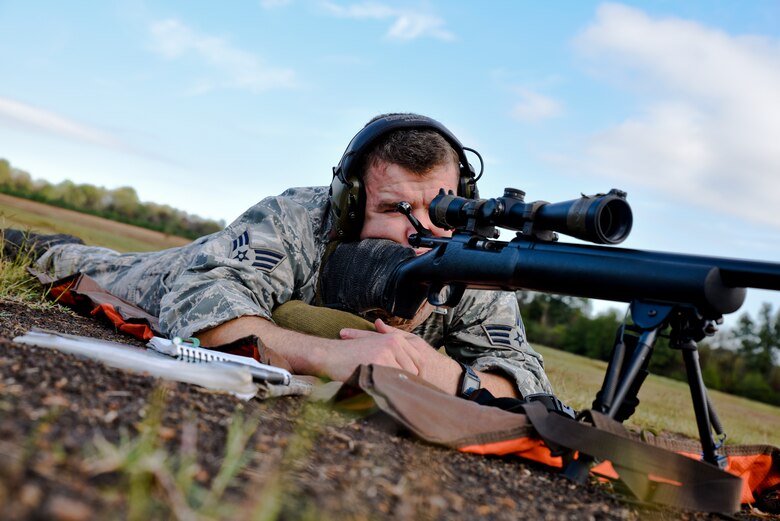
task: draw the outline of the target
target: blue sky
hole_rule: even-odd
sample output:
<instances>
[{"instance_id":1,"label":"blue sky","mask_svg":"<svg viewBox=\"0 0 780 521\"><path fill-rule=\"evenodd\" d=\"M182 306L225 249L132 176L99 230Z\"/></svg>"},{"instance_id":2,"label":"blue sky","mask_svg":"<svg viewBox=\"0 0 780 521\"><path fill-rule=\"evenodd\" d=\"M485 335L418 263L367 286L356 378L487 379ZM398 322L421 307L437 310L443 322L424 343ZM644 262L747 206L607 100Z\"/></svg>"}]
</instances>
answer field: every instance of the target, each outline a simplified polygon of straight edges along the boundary
<instances>
[{"instance_id":1,"label":"blue sky","mask_svg":"<svg viewBox=\"0 0 780 521\"><path fill-rule=\"evenodd\" d=\"M634 211L634 229L626 247L780 261L780 3L775 1L729 2L476 2L454 1L392 2L269 0L234 2L37 2L0 0L0 156L36 177L55 183L65 179L109 187L134 186L142 200L163 203L206 217L230 221L261 198L292 186L325 184L350 138L375 113L416 111L439 119L487 160L480 187L482 197L499 196L506 185L526 190L529 199L556 201L618 187L628 192ZM779 295L753 290L745 309L753 312L763 300L780 305Z\"/></svg>"}]
</instances>

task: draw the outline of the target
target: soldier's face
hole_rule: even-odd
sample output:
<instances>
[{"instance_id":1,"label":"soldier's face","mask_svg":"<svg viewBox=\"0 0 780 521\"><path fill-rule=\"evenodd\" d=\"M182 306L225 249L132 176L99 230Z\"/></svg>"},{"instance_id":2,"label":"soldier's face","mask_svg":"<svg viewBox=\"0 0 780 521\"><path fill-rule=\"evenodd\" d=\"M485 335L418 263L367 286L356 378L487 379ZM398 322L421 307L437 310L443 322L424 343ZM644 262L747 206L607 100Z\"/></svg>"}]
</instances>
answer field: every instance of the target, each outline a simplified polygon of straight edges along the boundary
<instances>
[{"instance_id":1,"label":"soldier's face","mask_svg":"<svg viewBox=\"0 0 780 521\"><path fill-rule=\"evenodd\" d=\"M419 176L396 164L381 162L370 167L364 178L366 196L365 217L360 239L371 238L379 238L392 240L400 244L409 245L408 236L415 231L409 220L395 209L400 201L407 201L411 206L413 215L436 236L450 236L451 232L433 226L428 215L428 209L431 202L441 189L457 191L458 171L456 165L452 162L435 167L426 176Z\"/></svg>"}]
</instances>

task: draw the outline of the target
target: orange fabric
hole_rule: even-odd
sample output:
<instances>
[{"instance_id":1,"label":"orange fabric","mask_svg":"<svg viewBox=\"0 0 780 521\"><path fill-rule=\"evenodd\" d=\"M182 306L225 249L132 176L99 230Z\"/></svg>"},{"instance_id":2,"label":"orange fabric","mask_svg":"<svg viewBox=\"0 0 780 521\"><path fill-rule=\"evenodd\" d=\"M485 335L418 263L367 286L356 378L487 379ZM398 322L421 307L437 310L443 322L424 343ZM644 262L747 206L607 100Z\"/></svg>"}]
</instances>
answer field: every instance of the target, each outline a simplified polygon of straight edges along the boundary
<instances>
[{"instance_id":1,"label":"orange fabric","mask_svg":"<svg viewBox=\"0 0 780 521\"><path fill-rule=\"evenodd\" d=\"M562 457L552 456L550 450L542 440L526 437L511 440L475 445L466 446L458 448L459 451L477 454L488 455L505 455L512 454L553 467L559 468L563 467Z\"/></svg>"},{"instance_id":2,"label":"orange fabric","mask_svg":"<svg viewBox=\"0 0 780 521\"><path fill-rule=\"evenodd\" d=\"M231 349L225 351L226 353L242 356L250 357L262 362L259 351L258 347L255 343L247 342L237 346L231 346ZM212 346L211 349L215 349Z\"/></svg>"},{"instance_id":3,"label":"orange fabric","mask_svg":"<svg viewBox=\"0 0 780 521\"><path fill-rule=\"evenodd\" d=\"M150 340L154 335L153 331L145 324L138 324L126 322L111 304L104 303L98 305L90 311L91 316L105 316L119 331L144 341ZM74 284L74 279L70 278L65 282L51 287L49 291L49 297L61 304L73 307L85 306L90 304L90 299L72 291L71 290Z\"/></svg>"},{"instance_id":4,"label":"orange fabric","mask_svg":"<svg viewBox=\"0 0 780 521\"><path fill-rule=\"evenodd\" d=\"M780 485L780 475L775 467L773 470L773 461L771 456L764 454L760 455L729 456L727 471L742 478L743 483L741 503L751 503L755 502L754 493L759 494L765 490L775 486Z\"/></svg>"},{"instance_id":5,"label":"orange fabric","mask_svg":"<svg viewBox=\"0 0 780 521\"><path fill-rule=\"evenodd\" d=\"M50 298L51 298L59 303L70 306L76 306L77 302L76 299L70 290L72 286L72 280L56 286L51 287L48 294Z\"/></svg>"},{"instance_id":6,"label":"orange fabric","mask_svg":"<svg viewBox=\"0 0 780 521\"><path fill-rule=\"evenodd\" d=\"M758 454L754 455L731 455L727 457L727 464L726 471L742 479L742 486L741 503L748 504L756 502L754 494L759 494L765 490L780 484L780 474L777 469L773 468L773 460L771 455L765 454ZM683 455L693 459L701 459L701 454L679 452Z\"/></svg>"},{"instance_id":7,"label":"orange fabric","mask_svg":"<svg viewBox=\"0 0 780 521\"><path fill-rule=\"evenodd\" d=\"M620 479L618 475L610 461L604 461L596 465L591 468L591 472L605 477L614 480Z\"/></svg>"},{"instance_id":8,"label":"orange fabric","mask_svg":"<svg viewBox=\"0 0 780 521\"><path fill-rule=\"evenodd\" d=\"M759 454L747 456L729 456L729 462L728 471L741 477L744 484L742 491L742 503L752 503L754 500L751 491L755 492L759 494L765 490L780 485L780 473L777 468L773 466L772 456L768 454Z\"/></svg>"},{"instance_id":9,"label":"orange fabric","mask_svg":"<svg viewBox=\"0 0 780 521\"><path fill-rule=\"evenodd\" d=\"M91 312L92 317L102 315L109 319L116 328L120 331L139 339L147 341L151 339L154 335L151 329L146 324L137 324L127 323L116 310L113 305L105 303L97 306Z\"/></svg>"}]
</instances>

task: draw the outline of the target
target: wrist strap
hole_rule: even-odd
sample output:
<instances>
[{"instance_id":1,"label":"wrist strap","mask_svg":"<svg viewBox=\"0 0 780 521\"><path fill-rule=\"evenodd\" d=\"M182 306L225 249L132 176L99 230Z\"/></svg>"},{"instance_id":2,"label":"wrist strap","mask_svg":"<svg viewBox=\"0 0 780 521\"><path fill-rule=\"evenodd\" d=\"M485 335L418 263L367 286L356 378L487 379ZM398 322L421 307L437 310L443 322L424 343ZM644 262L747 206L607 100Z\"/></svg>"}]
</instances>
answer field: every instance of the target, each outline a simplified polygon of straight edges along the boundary
<instances>
[{"instance_id":1,"label":"wrist strap","mask_svg":"<svg viewBox=\"0 0 780 521\"><path fill-rule=\"evenodd\" d=\"M459 396L466 398L470 398L472 394L481 388L481 380L474 370L469 366L462 362L458 362L461 366L463 371L461 376L459 390L458 392Z\"/></svg>"}]
</instances>

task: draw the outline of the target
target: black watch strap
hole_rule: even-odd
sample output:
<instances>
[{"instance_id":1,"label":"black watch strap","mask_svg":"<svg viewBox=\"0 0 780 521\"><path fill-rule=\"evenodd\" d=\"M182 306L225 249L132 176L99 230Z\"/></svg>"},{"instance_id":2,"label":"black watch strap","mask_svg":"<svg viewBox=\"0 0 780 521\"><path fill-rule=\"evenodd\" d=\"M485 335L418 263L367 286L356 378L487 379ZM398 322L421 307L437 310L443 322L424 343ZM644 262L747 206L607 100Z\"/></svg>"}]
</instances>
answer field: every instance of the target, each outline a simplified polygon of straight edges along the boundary
<instances>
[{"instance_id":1,"label":"black watch strap","mask_svg":"<svg viewBox=\"0 0 780 521\"><path fill-rule=\"evenodd\" d=\"M461 376L458 395L465 398L470 398L472 394L481 388L481 380L474 370L469 366L461 362L457 362L461 365L463 371Z\"/></svg>"}]
</instances>

